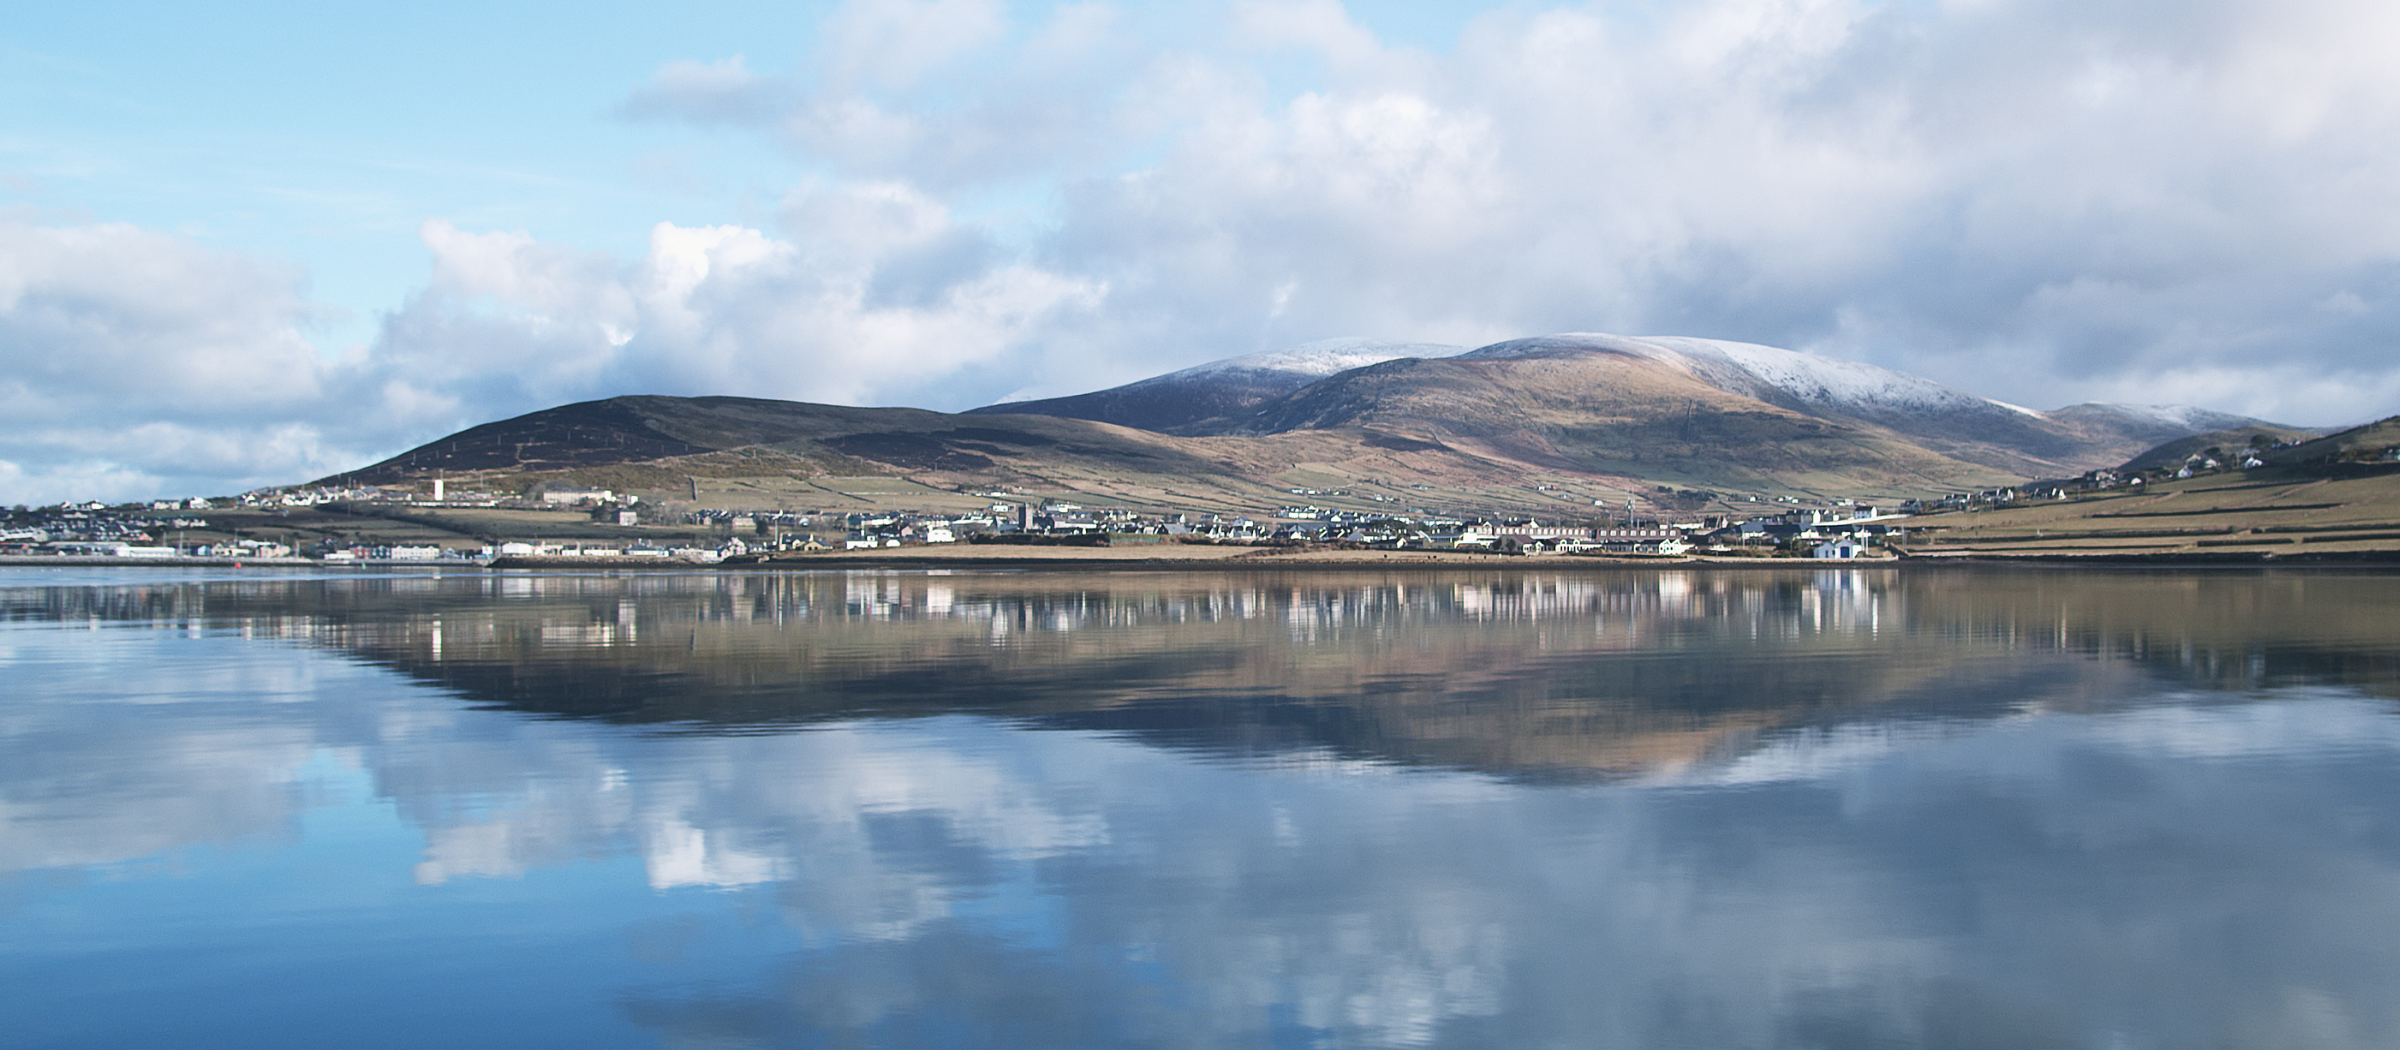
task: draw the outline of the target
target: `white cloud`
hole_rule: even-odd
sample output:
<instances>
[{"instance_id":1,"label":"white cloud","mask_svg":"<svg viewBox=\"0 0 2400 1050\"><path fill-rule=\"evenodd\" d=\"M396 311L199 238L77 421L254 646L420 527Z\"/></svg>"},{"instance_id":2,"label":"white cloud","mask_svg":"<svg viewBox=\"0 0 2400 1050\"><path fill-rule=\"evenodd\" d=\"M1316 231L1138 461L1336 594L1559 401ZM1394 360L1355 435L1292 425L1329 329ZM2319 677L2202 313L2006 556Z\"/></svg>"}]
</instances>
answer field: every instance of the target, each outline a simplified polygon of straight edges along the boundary
<instances>
[{"instance_id":1,"label":"white cloud","mask_svg":"<svg viewBox=\"0 0 2400 1050\"><path fill-rule=\"evenodd\" d=\"M57 228L0 219L0 357L6 376L0 406L16 421L71 419L94 412L139 416L159 409L235 414L234 404L305 402L322 391L320 358L301 330L308 319L295 274L243 257L207 251L185 240L118 224Z\"/></svg>"},{"instance_id":2,"label":"white cloud","mask_svg":"<svg viewBox=\"0 0 2400 1050\"><path fill-rule=\"evenodd\" d=\"M1013 373L946 388L954 405L1011 392L1065 392L1228 354L1345 333L1464 342L1559 330L1695 333L1801 347L1921 372L1977 392L2037 405L2181 390L2224 408L2305 422L2336 423L2391 412L2400 318L2400 197L2396 77L2371 41L2395 16L2366 4L2079 5L2037 0L1904 7L1847 0L1725 0L1634 12L1598 7L1495 10L1472 22L1447 56L1385 45L1336 2L1232 3L1211 26L1081 6L1019 40L969 16L879 81L833 67L764 126L845 186L902 186L942 204L1053 186L1044 218L981 250L1041 261L1041 273L1110 290L1105 302L1045 328ZM861 26L918 25L924 4L846 8L830 35L869 56L891 45Z\"/></svg>"},{"instance_id":3,"label":"white cloud","mask_svg":"<svg viewBox=\"0 0 2400 1050\"><path fill-rule=\"evenodd\" d=\"M1067 3L1015 21L993 0L857 0L826 18L806 59L783 70L722 53L667 63L623 102L625 114L742 129L791 151L807 174L771 214L746 200L710 222L659 224L637 258L436 219L423 228L434 266L367 353L333 363L307 344L312 310L288 271L133 227L0 225L0 400L23 425L0 448L0 484L37 492L47 471L169 476L66 436L95 412L219 430L342 422L341 447L394 451L410 439L575 398L629 392L742 393L958 408L1015 394L1070 393L1234 354L1344 334L1463 343L1573 329L1736 338L1868 360L2021 404L2178 398L2299 423L2355 422L2400 408L2400 74L2385 53L2400 12L2369 2L1986 0L1925 6L1846 0L1714 0L1666 6L1500 7L1473 19L1444 54L1386 44L1354 4L1252 0L1197 11Z\"/></svg>"},{"instance_id":4,"label":"white cloud","mask_svg":"<svg viewBox=\"0 0 2400 1050\"><path fill-rule=\"evenodd\" d=\"M207 250L185 239L120 224L44 226L0 218L0 417L0 502L132 497L164 491L213 492L327 470L357 454L352 440L375 441L375 433L324 440L318 424L352 370L319 354L306 336L315 311L300 293L298 275L251 258Z\"/></svg>"},{"instance_id":5,"label":"white cloud","mask_svg":"<svg viewBox=\"0 0 2400 1050\"><path fill-rule=\"evenodd\" d=\"M655 225L644 257L629 263L554 248L514 233L467 234L438 221L427 225L424 239L436 256L432 286L389 320L379 350L387 366L435 389L466 392L466 403L490 415L624 393L727 393L844 403L889 402L964 366L998 359L1052 320L1098 303L1103 289L1092 283L993 258L973 230L959 225L941 205L900 184L857 183L798 192L786 205L787 240L745 227Z\"/></svg>"}]
</instances>

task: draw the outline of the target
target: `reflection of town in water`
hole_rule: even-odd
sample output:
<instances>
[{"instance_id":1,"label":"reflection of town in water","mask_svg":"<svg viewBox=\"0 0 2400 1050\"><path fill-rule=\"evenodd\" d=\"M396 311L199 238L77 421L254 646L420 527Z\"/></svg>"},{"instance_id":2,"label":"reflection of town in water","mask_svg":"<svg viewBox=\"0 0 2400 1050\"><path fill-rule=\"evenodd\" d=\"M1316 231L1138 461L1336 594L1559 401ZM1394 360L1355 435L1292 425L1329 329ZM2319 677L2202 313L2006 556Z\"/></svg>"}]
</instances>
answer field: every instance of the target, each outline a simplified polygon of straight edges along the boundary
<instances>
[{"instance_id":1,"label":"reflection of town in water","mask_svg":"<svg viewBox=\"0 0 2400 1050\"><path fill-rule=\"evenodd\" d=\"M495 705L542 713L742 730L870 716L968 712L1149 733L1161 741L1245 751L1324 747L1359 758L1533 774L1639 775L1739 751L1768 731L1858 717L1962 717L2031 709L2081 709L2143 675L2224 689L2331 680L2385 692L2396 679L2379 575L1975 573L1837 569L1610 572L960 574L892 572L575 576L517 573L294 580L256 579L19 591L5 597L11 617L185 625L332 647Z\"/></svg>"},{"instance_id":2,"label":"reflection of town in water","mask_svg":"<svg viewBox=\"0 0 2400 1050\"><path fill-rule=\"evenodd\" d=\"M1032 1046L1301 1041L1337 1045L1957 1045L1998 1023L2020 1045L2090 1045L2093 1032L2138 1033L2126 1045L2202 1045L2227 1031L2337 1024L2362 1046L2399 1034L2386 965L2317 965L2305 959L2377 959L2400 925L2384 891L2400 862L2379 832L2400 789L2386 576L1762 570L1550 573L520 575L125 580L0 588L6 670L50 703L13 705L0 729L0 872L121 871L204 847L309 848L304 820L342 785L409 839L407 878L424 889L522 882L532 915L547 876L622 859L641 893L694 895L683 918L630 921L621 943L648 978L617 984L605 1009L668 1043L775 1046L833 1033L863 1045L906 1045L893 1024Z\"/></svg>"}]
</instances>

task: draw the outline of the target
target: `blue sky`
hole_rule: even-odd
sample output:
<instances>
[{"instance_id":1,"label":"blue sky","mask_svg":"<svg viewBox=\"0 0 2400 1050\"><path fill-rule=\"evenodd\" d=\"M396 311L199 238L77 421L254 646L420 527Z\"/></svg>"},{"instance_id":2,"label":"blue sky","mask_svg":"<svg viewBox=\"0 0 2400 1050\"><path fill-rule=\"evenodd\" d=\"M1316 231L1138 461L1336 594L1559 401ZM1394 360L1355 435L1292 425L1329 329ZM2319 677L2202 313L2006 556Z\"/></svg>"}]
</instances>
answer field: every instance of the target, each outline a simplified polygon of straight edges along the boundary
<instances>
[{"instance_id":1,"label":"blue sky","mask_svg":"<svg viewBox=\"0 0 2400 1050\"><path fill-rule=\"evenodd\" d=\"M687 54L745 45L766 56L790 56L805 47L814 19L802 5L714 5L678 10L655 4L421 4L368 15L319 4L115 4L45 6L21 13L4 52L7 194L53 221L133 222L305 269L313 296L350 315L326 328L329 343L368 341L375 317L424 281L427 260L417 229L431 215L478 227L517 229L595 248L637 252L652 221L741 218L745 198L789 180L796 166L765 142L616 117L617 102L661 64ZM652 175L668 162L712 172L707 189Z\"/></svg>"},{"instance_id":2,"label":"blue sky","mask_svg":"<svg viewBox=\"0 0 2400 1050\"><path fill-rule=\"evenodd\" d=\"M7 199L54 222L130 222L276 260L306 272L311 297L332 308L314 333L328 347L371 341L376 317L424 282L427 260L417 229L431 215L469 227L518 230L585 247L638 255L654 221L694 224L760 220L791 183L822 167L759 137L627 115L623 100L668 62L741 55L751 67L790 71L809 59L817 25L839 6L831 2L674 4L624 3L422 4L366 13L298 3L56 5L22 12L0 52ZM1353 16L1396 45L1436 50L1449 46L1472 5L1378 2ZM1024 4L1010 10L1033 23L1057 5Z\"/></svg>"},{"instance_id":3,"label":"blue sky","mask_svg":"<svg viewBox=\"0 0 2400 1050\"><path fill-rule=\"evenodd\" d=\"M1573 330L1734 338L1870 361L2037 408L2091 400L2192 403L2306 424L2347 424L2400 410L2400 112L2400 16L2375 3L1753 0L1586 4L1011 4L995 0L855 0L814 4L423 4L366 11L317 5L56 5L15 14L0 62L0 503L229 491L352 467L459 427L585 397L723 393L950 408L1093 388L1225 356L1342 335L1463 343Z\"/></svg>"}]
</instances>

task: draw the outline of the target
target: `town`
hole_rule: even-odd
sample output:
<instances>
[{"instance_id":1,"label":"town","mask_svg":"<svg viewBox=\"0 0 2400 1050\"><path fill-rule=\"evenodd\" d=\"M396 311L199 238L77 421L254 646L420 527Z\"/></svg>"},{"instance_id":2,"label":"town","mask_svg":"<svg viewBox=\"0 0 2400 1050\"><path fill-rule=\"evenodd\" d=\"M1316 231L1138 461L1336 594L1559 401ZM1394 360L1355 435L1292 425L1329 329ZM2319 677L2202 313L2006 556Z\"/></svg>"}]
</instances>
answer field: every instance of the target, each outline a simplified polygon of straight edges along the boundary
<instances>
[{"instance_id":1,"label":"town","mask_svg":"<svg viewBox=\"0 0 2400 1050\"><path fill-rule=\"evenodd\" d=\"M356 565L747 564L831 552L996 544L1032 547L1080 547L1177 544L1636 557L1706 556L1847 559L1887 557L1930 529L1927 516L2003 509L2139 490L2146 485L2257 467L2257 449L2209 449L2147 469L2100 469L2072 477L1878 505L1843 499L1820 500L1659 490L1662 495L1714 502L1710 513L1667 514L1662 499L1645 512L1631 500L1581 516L1538 519L1521 514L1342 508L1295 502L1250 516L1083 504L1072 499L999 489L955 494L981 504L975 509L741 509L647 500L638 494L552 483L508 493L451 486L438 477L414 486L273 486L230 497L167 499L121 504L87 501L0 510L0 558ZM1286 493L1299 499L1354 496L1348 490L1293 488ZM1391 501L1370 493L1350 502Z\"/></svg>"},{"instance_id":2,"label":"town","mask_svg":"<svg viewBox=\"0 0 2400 1050\"><path fill-rule=\"evenodd\" d=\"M1903 537L1911 516L1942 507L2008 503L2024 490L1994 490L1931 506L1912 501L1888 508L1843 500L1809 508L1771 504L1750 515L1712 513L1672 521L1622 508L1594 508L1593 517L1565 520L1465 513L1400 514L1293 503L1256 516L1165 512L1088 506L1070 500L998 493L978 511L752 510L661 506L605 489L549 487L520 495L451 489L438 480L419 490L370 487L265 489L230 498L192 498L111 505L93 501L7 510L0 531L0 557L348 564L522 564L599 559L707 564L740 563L825 552L989 544L1064 547L1177 543L1531 554L1647 556L1702 554L1828 558L1874 557Z\"/></svg>"}]
</instances>

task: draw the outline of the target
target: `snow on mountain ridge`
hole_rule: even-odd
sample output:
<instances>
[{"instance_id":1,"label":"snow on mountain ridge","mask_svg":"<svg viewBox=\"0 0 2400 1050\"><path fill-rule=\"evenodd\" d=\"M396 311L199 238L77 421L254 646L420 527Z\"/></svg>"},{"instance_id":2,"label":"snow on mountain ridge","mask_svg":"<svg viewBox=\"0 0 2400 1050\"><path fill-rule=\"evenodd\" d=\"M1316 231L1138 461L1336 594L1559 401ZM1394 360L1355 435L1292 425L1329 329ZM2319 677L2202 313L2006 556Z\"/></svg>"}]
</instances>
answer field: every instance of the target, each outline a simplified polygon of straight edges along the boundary
<instances>
[{"instance_id":1,"label":"snow on mountain ridge","mask_svg":"<svg viewBox=\"0 0 2400 1050\"><path fill-rule=\"evenodd\" d=\"M2096 402L2097 407L2113 410L2128 417L2198 432L2223 429L2223 421L2230 415L2215 410L2185 405L2144 405L2125 403Z\"/></svg>"},{"instance_id":2,"label":"snow on mountain ridge","mask_svg":"<svg viewBox=\"0 0 2400 1050\"><path fill-rule=\"evenodd\" d=\"M1467 349L1454 345L1400 342L1354 337L1344 337L1316 341L1282 349L1266 351L1213 361L1128 385L1144 386L1238 372L1268 372L1321 377L1400 358L1449 357Z\"/></svg>"},{"instance_id":3,"label":"snow on mountain ridge","mask_svg":"<svg viewBox=\"0 0 2400 1050\"><path fill-rule=\"evenodd\" d=\"M1894 408L1914 410L1953 410L1996 406L2026 411L1958 391L1921 377L1861 362L1754 344L1686 337L1660 337L1648 341L1697 356L1717 354L1754 378L1805 402L1856 407Z\"/></svg>"},{"instance_id":4,"label":"snow on mountain ridge","mask_svg":"<svg viewBox=\"0 0 2400 1050\"><path fill-rule=\"evenodd\" d=\"M1720 389L1772 401L1777 393L1803 403L1880 414L2003 410L2038 419L2046 417L2038 411L1954 390L1928 379L1871 364L1757 344L1693 337L1669 336L1630 337L1599 333L1563 333L1493 344L1461 356L1486 358L1518 356L1560 349L1581 349L1625 353L1679 365Z\"/></svg>"}]
</instances>

